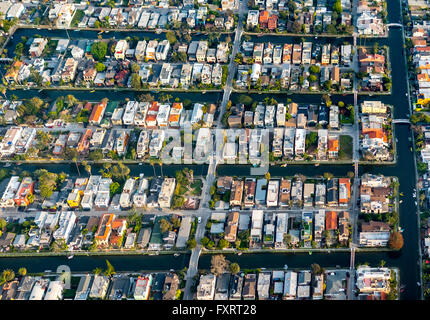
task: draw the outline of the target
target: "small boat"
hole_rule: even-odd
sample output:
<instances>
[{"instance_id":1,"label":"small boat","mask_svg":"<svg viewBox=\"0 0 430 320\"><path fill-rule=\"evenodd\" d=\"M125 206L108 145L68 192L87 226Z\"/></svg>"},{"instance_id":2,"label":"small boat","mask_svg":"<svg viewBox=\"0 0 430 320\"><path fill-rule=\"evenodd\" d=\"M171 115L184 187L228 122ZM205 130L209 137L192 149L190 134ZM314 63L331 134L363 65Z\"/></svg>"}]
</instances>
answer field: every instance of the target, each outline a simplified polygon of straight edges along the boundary
<instances>
[{"instance_id":1,"label":"small boat","mask_svg":"<svg viewBox=\"0 0 430 320\"><path fill-rule=\"evenodd\" d=\"M282 164L281 167L287 167L287 164L285 163L286 164Z\"/></svg>"},{"instance_id":2,"label":"small boat","mask_svg":"<svg viewBox=\"0 0 430 320\"><path fill-rule=\"evenodd\" d=\"M174 256L175 257L177 257L181 255L179 253L175 253Z\"/></svg>"},{"instance_id":3,"label":"small boat","mask_svg":"<svg viewBox=\"0 0 430 320\"><path fill-rule=\"evenodd\" d=\"M316 164L313 166L317 167L321 164L317 163L314 163Z\"/></svg>"},{"instance_id":4,"label":"small boat","mask_svg":"<svg viewBox=\"0 0 430 320\"><path fill-rule=\"evenodd\" d=\"M70 255L66 258L68 259L72 259L74 256L75 255Z\"/></svg>"},{"instance_id":5,"label":"small boat","mask_svg":"<svg viewBox=\"0 0 430 320\"><path fill-rule=\"evenodd\" d=\"M309 255L312 255L312 251L309 251Z\"/></svg>"},{"instance_id":6,"label":"small boat","mask_svg":"<svg viewBox=\"0 0 430 320\"><path fill-rule=\"evenodd\" d=\"M244 253L240 252L236 255L240 256Z\"/></svg>"},{"instance_id":7,"label":"small boat","mask_svg":"<svg viewBox=\"0 0 430 320\"><path fill-rule=\"evenodd\" d=\"M286 263L284 266L285 271L286 270L288 269L288 265Z\"/></svg>"},{"instance_id":8,"label":"small boat","mask_svg":"<svg viewBox=\"0 0 430 320\"><path fill-rule=\"evenodd\" d=\"M417 206L417 202L415 200L415 206Z\"/></svg>"},{"instance_id":9,"label":"small boat","mask_svg":"<svg viewBox=\"0 0 430 320\"><path fill-rule=\"evenodd\" d=\"M421 286L421 283L419 282L416 283L418 284L416 285Z\"/></svg>"},{"instance_id":10,"label":"small boat","mask_svg":"<svg viewBox=\"0 0 430 320\"><path fill-rule=\"evenodd\" d=\"M400 196L403 196L405 194L401 193L400 192Z\"/></svg>"},{"instance_id":11,"label":"small boat","mask_svg":"<svg viewBox=\"0 0 430 320\"><path fill-rule=\"evenodd\" d=\"M96 90L92 90L91 92L90 90L90 93L94 93L95 91Z\"/></svg>"},{"instance_id":12,"label":"small boat","mask_svg":"<svg viewBox=\"0 0 430 320\"><path fill-rule=\"evenodd\" d=\"M403 201L404 200L400 200L399 203L402 203Z\"/></svg>"},{"instance_id":13,"label":"small boat","mask_svg":"<svg viewBox=\"0 0 430 320\"><path fill-rule=\"evenodd\" d=\"M37 93L39 93L44 90L42 89L41 89L37 91L39 92Z\"/></svg>"},{"instance_id":14,"label":"small boat","mask_svg":"<svg viewBox=\"0 0 430 320\"><path fill-rule=\"evenodd\" d=\"M101 30L98 34L102 34L104 31L105 30Z\"/></svg>"}]
</instances>

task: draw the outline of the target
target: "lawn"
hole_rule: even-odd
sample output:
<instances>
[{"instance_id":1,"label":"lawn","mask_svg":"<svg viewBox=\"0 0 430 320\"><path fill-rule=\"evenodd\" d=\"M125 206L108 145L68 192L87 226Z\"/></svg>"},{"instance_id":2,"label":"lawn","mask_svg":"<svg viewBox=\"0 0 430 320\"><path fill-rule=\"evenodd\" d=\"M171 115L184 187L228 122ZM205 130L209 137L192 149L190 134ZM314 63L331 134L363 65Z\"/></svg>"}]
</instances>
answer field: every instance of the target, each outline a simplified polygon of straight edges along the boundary
<instances>
[{"instance_id":1,"label":"lawn","mask_svg":"<svg viewBox=\"0 0 430 320\"><path fill-rule=\"evenodd\" d=\"M353 140L351 136L347 135L341 135L340 138L339 158L339 160L348 160L352 159Z\"/></svg>"}]
</instances>

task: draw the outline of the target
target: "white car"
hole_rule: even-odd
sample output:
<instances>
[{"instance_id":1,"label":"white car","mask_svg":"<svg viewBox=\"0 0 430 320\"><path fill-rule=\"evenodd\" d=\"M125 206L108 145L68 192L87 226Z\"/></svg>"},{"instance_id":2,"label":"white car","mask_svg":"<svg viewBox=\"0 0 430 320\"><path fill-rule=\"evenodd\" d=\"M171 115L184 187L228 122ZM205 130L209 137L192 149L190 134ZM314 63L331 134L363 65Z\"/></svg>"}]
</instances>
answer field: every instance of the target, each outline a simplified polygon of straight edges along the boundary
<instances>
[{"instance_id":1,"label":"white car","mask_svg":"<svg viewBox=\"0 0 430 320\"><path fill-rule=\"evenodd\" d=\"M202 220L200 216L198 218L198 223L201 223Z\"/></svg>"}]
</instances>

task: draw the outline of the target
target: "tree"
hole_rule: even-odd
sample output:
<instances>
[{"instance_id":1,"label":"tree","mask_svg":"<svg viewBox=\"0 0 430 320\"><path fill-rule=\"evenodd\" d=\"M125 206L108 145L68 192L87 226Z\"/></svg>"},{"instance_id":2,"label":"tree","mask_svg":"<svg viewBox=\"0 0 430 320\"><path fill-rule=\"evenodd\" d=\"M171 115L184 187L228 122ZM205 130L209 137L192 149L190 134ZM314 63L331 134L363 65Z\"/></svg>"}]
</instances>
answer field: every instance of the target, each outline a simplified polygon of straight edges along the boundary
<instances>
[{"instance_id":1,"label":"tree","mask_svg":"<svg viewBox=\"0 0 430 320\"><path fill-rule=\"evenodd\" d=\"M93 270L94 275L98 275L102 273L103 272L102 268L98 267Z\"/></svg>"},{"instance_id":2,"label":"tree","mask_svg":"<svg viewBox=\"0 0 430 320\"><path fill-rule=\"evenodd\" d=\"M316 264L311 264L311 271L314 275L318 275L322 274L323 270L320 266L321 265L314 263Z\"/></svg>"},{"instance_id":3,"label":"tree","mask_svg":"<svg viewBox=\"0 0 430 320\"><path fill-rule=\"evenodd\" d=\"M313 74L319 74L320 72L320 67L315 65L313 65L309 67L309 72Z\"/></svg>"},{"instance_id":4,"label":"tree","mask_svg":"<svg viewBox=\"0 0 430 320\"><path fill-rule=\"evenodd\" d=\"M302 24L296 20L296 22L295 20L292 26L292 30L291 28L292 33L299 33L302 29Z\"/></svg>"},{"instance_id":5,"label":"tree","mask_svg":"<svg viewBox=\"0 0 430 320\"><path fill-rule=\"evenodd\" d=\"M238 263L232 263L230 266L230 272L233 274L238 274L240 271L240 267Z\"/></svg>"},{"instance_id":6,"label":"tree","mask_svg":"<svg viewBox=\"0 0 430 320\"><path fill-rule=\"evenodd\" d=\"M131 78L131 86L135 89L140 89L141 87L141 77L136 73L132 73Z\"/></svg>"},{"instance_id":7,"label":"tree","mask_svg":"<svg viewBox=\"0 0 430 320\"><path fill-rule=\"evenodd\" d=\"M400 250L403 246L404 242L403 237L401 233L395 231L390 234L390 237L388 243L389 248L396 250Z\"/></svg>"},{"instance_id":8,"label":"tree","mask_svg":"<svg viewBox=\"0 0 430 320\"><path fill-rule=\"evenodd\" d=\"M173 227L174 228L176 229L180 227L181 223L181 221L179 217L174 215L175 216L172 216L171 220Z\"/></svg>"},{"instance_id":9,"label":"tree","mask_svg":"<svg viewBox=\"0 0 430 320\"><path fill-rule=\"evenodd\" d=\"M97 62L95 66L96 71L99 72L103 72L106 68L106 67L103 63L99 62Z\"/></svg>"},{"instance_id":10,"label":"tree","mask_svg":"<svg viewBox=\"0 0 430 320\"><path fill-rule=\"evenodd\" d=\"M335 3L334 3L332 8L334 12L336 12L339 16L342 12L342 9L341 0L336 0Z\"/></svg>"},{"instance_id":11,"label":"tree","mask_svg":"<svg viewBox=\"0 0 430 320\"><path fill-rule=\"evenodd\" d=\"M292 237L291 234L287 233L284 233L283 240L284 245L287 246L291 245L292 241Z\"/></svg>"},{"instance_id":12,"label":"tree","mask_svg":"<svg viewBox=\"0 0 430 320\"><path fill-rule=\"evenodd\" d=\"M201 240L201 245L206 247L210 240L208 237L204 236Z\"/></svg>"},{"instance_id":13,"label":"tree","mask_svg":"<svg viewBox=\"0 0 430 320\"><path fill-rule=\"evenodd\" d=\"M216 275L220 275L224 273L226 271L229 266L229 262L226 260L224 255L213 255L211 259L211 272Z\"/></svg>"},{"instance_id":14,"label":"tree","mask_svg":"<svg viewBox=\"0 0 430 320\"><path fill-rule=\"evenodd\" d=\"M115 181L125 181L127 178L130 172L130 169L121 162L118 162L118 164L113 166L110 171L112 175L112 179Z\"/></svg>"},{"instance_id":15,"label":"tree","mask_svg":"<svg viewBox=\"0 0 430 320\"><path fill-rule=\"evenodd\" d=\"M5 269L2 273L1 275L0 284L5 284L3 283L11 281L15 278L15 274L13 270L9 269Z\"/></svg>"},{"instance_id":16,"label":"tree","mask_svg":"<svg viewBox=\"0 0 430 320\"><path fill-rule=\"evenodd\" d=\"M190 239L185 243L187 244L187 248L191 250L195 248L197 244L196 240L193 238L194 239Z\"/></svg>"},{"instance_id":17,"label":"tree","mask_svg":"<svg viewBox=\"0 0 430 320\"><path fill-rule=\"evenodd\" d=\"M114 268L111 263L107 260L106 259L106 263L107 267L104 273L105 275L110 277L116 273Z\"/></svg>"},{"instance_id":18,"label":"tree","mask_svg":"<svg viewBox=\"0 0 430 320\"><path fill-rule=\"evenodd\" d=\"M316 75L312 74L309 76L309 81L311 82L315 82L317 79Z\"/></svg>"},{"instance_id":19,"label":"tree","mask_svg":"<svg viewBox=\"0 0 430 320\"><path fill-rule=\"evenodd\" d=\"M116 194L120 192L120 184L118 182L115 182L111 183L109 187L110 191L110 195L111 197Z\"/></svg>"},{"instance_id":20,"label":"tree","mask_svg":"<svg viewBox=\"0 0 430 320\"><path fill-rule=\"evenodd\" d=\"M333 178L333 174L328 172L325 172L323 175L325 179L329 180Z\"/></svg>"},{"instance_id":21,"label":"tree","mask_svg":"<svg viewBox=\"0 0 430 320\"><path fill-rule=\"evenodd\" d=\"M172 224L166 219L164 218L160 220L159 225L160 223L160 228L162 233L166 233L167 231L171 231L172 229Z\"/></svg>"},{"instance_id":22,"label":"tree","mask_svg":"<svg viewBox=\"0 0 430 320\"><path fill-rule=\"evenodd\" d=\"M228 247L229 246L229 242L228 241L224 239L220 239L218 243L219 250L220 248L221 250Z\"/></svg>"},{"instance_id":23,"label":"tree","mask_svg":"<svg viewBox=\"0 0 430 320\"><path fill-rule=\"evenodd\" d=\"M105 57L107 53L107 43L102 41L97 41L92 44L91 47L90 51L95 60L100 61L104 60Z\"/></svg>"},{"instance_id":24,"label":"tree","mask_svg":"<svg viewBox=\"0 0 430 320\"><path fill-rule=\"evenodd\" d=\"M49 172L46 170L37 170L36 172L36 176L39 176L39 183L40 195L45 199L50 197L57 186L57 178L58 178L57 174Z\"/></svg>"},{"instance_id":25,"label":"tree","mask_svg":"<svg viewBox=\"0 0 430 320\"><path fill-rule=\"evenodd\" d=\"M172 31L167 31L166 34L166 38L169 42L171 46L172 45L177 42L177 39L174 32Z\"/></svg>"},{"instance_id":26,"label":"tree","mask_svg":"<svg viewBox=\"0 0 430 320\"><path fill-rule=\"evenodd\" d=\"M21 267L20 269L19 267L18 274L19 276L24 277L27 273L27 269L25 267Z\"/></svg>"},{"instance_id":27,"label":"tree","mask_svg":"<svg viewBox=\"0 0 430 320\"><path fill-rule=\"evenodd\" d=\"M337 30L334 24L330 24L326 26L326 32L330 34L336 34L337 32Z\"/></svg>"},{"instance_id":28,"label":"tree","mask_svg":"<svg viewBox=\"0 0 430 320\"><path fill-rule=\"evenodd\" d=\"M0 218L0 230L4 231L6 229L7 223L5 219L4 218Z\"/></svg>"}]
</instances>

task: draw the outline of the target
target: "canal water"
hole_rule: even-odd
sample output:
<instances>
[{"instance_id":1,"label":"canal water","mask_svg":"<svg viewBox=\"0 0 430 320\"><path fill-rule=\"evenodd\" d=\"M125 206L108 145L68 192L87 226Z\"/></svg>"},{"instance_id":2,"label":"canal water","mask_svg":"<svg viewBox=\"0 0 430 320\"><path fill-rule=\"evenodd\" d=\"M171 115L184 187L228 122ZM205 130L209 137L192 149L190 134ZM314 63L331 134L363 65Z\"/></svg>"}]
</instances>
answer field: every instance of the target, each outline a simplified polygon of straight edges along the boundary
<instances>
[{"instance_id":1,"label":"canal water","mask_svg":"<svg viewBox=\"0 0 430 320\"><path fill-rule=\"evenodd\" d=\"M383 259L387 266L400 268L401 285L405 285L405 290L401 294L401 299L419 299L421 295L417 283L420 279L419 270L418 231L416 209L412 193L415 183L413 156L409 149L410 128L406 125L396 125L395 132L397 139L397 163L393 165L364 165L359 167L359 174L372 173L398 177L400 182L400 192L404 194L403 201L400 205L400 224L404 231L404 248L399 252L356 253L356 264L367 263L378 265ZM350 257L349 253L311 254L290 254L268 253L260 254L226 255L229 260L240 264L241 268L281 268L286 264L291 268L309 268L312 263L318 263L324 267L349 267ZM401 28L390 28L388 39L366 40L361 39L362 44L367 45L377 42L381 45L388 45L390 49L390 59L392 67L392 95L383 96L359 97L359 103L365 99L377 100L394 105L394 118L406 118L409 113L407 95L406 70L403 64L403 45ZM24 266L31 272L41 272L48 269L55 270L58 265L65 264L70 266L73 271L90 271L97 267L104 267L106 257L76 257L70 260L62 257L0 258L0 270L7 268L17 269ZM109 256L109 260L118 271L173 269L180 269L188 265L189 255L182 255L178 257L159 255L161 256ZM79 99L93 100L105 97L116 100L134 97L139 94L126 91L114 92L110 91L91 93L83 91L66 92L45 90L39 93L33 90L9 91L21 98L28 98L36 95L42 98L53 99L58 96L72 93ZM270 167L271 176L289 176L299 173L309 176L321 175L325 172L330 172L337 176L344 176L354 168L350 165L321 165L317 167L310 165L290 165L286 168ZM263 100L266 96L273 97L280 102L290 98L296 102L319 103L322 95L295 95L253 94L252 97L257 100ZM77 173L75 165L46 164L48 165L22 165L18 169L32 171L41 167L57 172ZM250 174L250 166L234 166L220 165L217 171L217 175L232 175L241 176ZM223 93L208 93L203 96L196 93L182 93L176 96L185 97L194 101L220 101ZM388 5L388 22L399 22L401 15L399 0L389 0ZM132 165L130 174L137 175L142 172L146 175L153 175L153 167L146 165ZM211 255L202 255L199 261L199 268L209 269ZM353 96L332 95L332 99L335 103L341 100L348 104L353 102ZM182 166L163 166L163 174L171 175ZM191 166L196 174L206 174L208 166ZM161 168L156 166L157 175L161 173ZM41 34L41 30L32 32ZM283 37L276 37L280 42Z\"/></svg>"}]
</instances>

